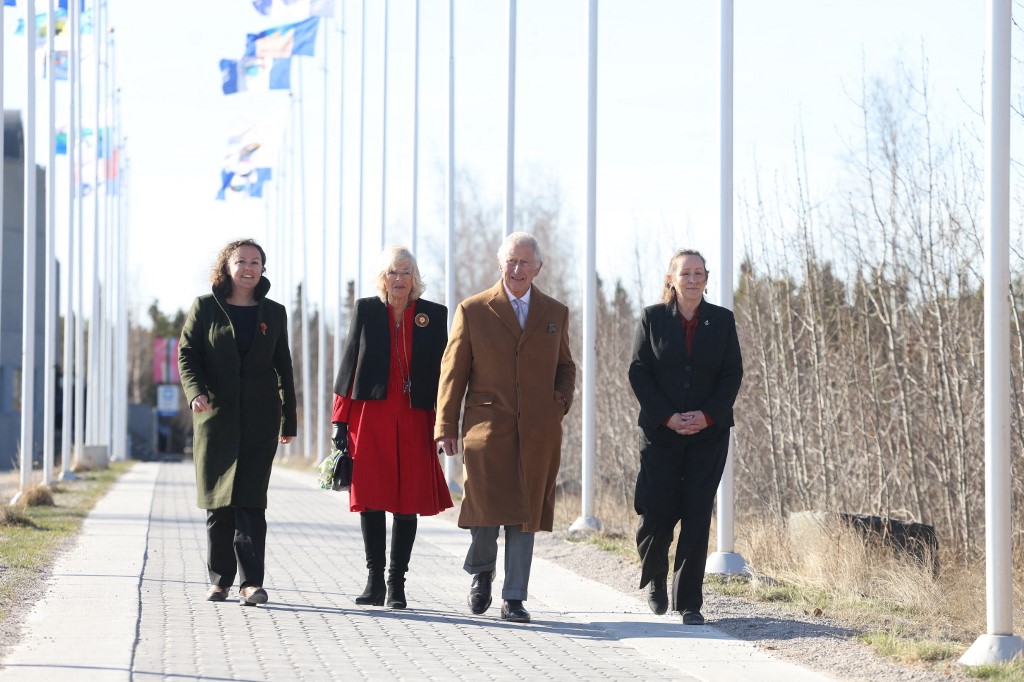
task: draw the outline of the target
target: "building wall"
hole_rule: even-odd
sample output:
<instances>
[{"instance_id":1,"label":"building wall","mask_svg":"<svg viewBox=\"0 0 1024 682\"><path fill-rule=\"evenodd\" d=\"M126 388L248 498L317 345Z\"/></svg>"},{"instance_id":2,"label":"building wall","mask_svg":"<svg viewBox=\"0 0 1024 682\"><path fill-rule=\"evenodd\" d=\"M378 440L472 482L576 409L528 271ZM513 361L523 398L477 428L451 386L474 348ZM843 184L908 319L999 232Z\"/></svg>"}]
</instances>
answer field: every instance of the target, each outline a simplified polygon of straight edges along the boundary
<instances>
[{"instance_id":1,"label":"building wall","mask_svg":"<svg viewBox=\"0 0 1024 682\"><path fill-rule=\"evenodd\" d=\"M0 471L17 467L21 424L22 319L24 284L24 182L21 113L4 111L4 124L2 259L0 277ZM36 251L36 274L35 365L32 370L34 381L34 458L40 460L42 455L45 303L45 245L46 191L45 170L37 166Z\"/></svg>"}]
</instances>

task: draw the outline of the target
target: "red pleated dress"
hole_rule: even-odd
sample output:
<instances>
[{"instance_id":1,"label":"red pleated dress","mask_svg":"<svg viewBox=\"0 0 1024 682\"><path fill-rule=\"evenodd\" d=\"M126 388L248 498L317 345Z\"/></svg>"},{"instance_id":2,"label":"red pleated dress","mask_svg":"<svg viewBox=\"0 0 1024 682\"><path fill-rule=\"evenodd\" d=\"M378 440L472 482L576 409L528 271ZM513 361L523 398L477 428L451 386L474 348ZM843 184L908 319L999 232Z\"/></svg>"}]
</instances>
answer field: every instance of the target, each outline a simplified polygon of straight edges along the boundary
<instances>
[{"instance_id":1,"label":"red pleated dress","mask_svg":"<svg viewBox=\"0 0 1024 682\"><path fill-rule=\"evenodd\" d=\"M355 400L348 397L335 396L333 420L347 422L353 466L353 477L350 493L350 511L380 510L404 514L434 515L454 506L439 462L433 434L435 411L412 408L409 394L403 391L403 386L410 373L410 359L412 355L412 329L416 306L414 302L405 309L401 326L396 329L393 308L388 305L391 349L387 396L385 400Z\"/></svg>"}]
</instances>

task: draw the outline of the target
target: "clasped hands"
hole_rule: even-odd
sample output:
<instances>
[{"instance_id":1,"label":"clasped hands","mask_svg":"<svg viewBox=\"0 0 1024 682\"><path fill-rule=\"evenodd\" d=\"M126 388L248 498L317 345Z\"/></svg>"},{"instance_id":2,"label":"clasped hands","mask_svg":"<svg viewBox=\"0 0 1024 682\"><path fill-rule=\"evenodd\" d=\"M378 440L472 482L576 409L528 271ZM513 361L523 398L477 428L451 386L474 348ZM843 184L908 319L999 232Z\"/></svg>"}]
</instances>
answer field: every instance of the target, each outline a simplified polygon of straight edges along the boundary
<instances>
[{"instance_id":1,"label":"clasped hands","mask_svg":"<svg viewBox=\"0 0 1024 682\"><path fill-rule=\"evenodd\" d=\"M699 432L708 426L706 418L702 411L693 411L673 414L665 425L670 429L681 435L693 435Z\"/></svg>"}]
</instances>

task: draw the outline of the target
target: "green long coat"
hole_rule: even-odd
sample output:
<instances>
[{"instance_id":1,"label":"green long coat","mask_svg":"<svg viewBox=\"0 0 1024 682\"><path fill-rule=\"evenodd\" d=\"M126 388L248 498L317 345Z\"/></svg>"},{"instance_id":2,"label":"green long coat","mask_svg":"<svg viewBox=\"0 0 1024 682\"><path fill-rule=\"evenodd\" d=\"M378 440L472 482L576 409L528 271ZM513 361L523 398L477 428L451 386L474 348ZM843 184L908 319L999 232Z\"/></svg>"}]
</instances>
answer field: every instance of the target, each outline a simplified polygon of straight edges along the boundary
<instances>
[{"instance_id":1,"label":"green long coat","mask_svg":"<svg viewBox=\"0 0 1024 682\"><path fill-rule=\"evenodd\" d=\"M196 297L182 331L179 347L179 370L188 405L198 396L206 394L212 410L193 414L194 442L198 508L211 509L234 506L266 509L268 486L279 437L296 435L296 402L287 330L287 313L285 307L265 297L271 283L264 276L256 287L258 306L256 335L244 361L238 352L233 328L224 299L214 294Z\"/></svg>"}]
</instances>

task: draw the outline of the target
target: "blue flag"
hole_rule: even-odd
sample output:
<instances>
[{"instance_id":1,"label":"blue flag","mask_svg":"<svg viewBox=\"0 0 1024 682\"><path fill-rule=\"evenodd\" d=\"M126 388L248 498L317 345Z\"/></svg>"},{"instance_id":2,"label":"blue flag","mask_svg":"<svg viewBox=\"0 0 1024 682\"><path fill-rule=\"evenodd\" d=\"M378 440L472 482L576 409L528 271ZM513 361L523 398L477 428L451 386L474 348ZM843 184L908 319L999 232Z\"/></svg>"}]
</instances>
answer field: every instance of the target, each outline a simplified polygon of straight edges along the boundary
<instances>
[{"instance_id":1,"label":"blue flag","mask_svg":"<svg viewBox=\"0 0 1024 682\"><path fill-rule=\"evenodd\" d=\"M4 0L4 6L16 6L16 0Z\"/></svg>"},{"instance_id":2,"label":"blue flag","mask_svg":"<svg viewBox=\"0 0 1024 682\"><path fill-rule=\"evenodd\" d=\"M253 92L279 89L290 90L290 59L284 59L253 57L244 57L240 60L232 60L224 59L219 63L222 76L222 90L225 95L248 91Z\"/></svg>"},{"instance_id":3,"label":"blue flag","mask_svg":"<svg viewBox=\"0 0 1024 682\"><path fill-rule=\"evenodd\" d=\"M269 29L256 34L248 34L245 55L249 57L261 57L288 58L294 55L307 56L313 56L319 21L319 17L311 17L306 20Z\"/></svg>"}]
</instances>

